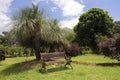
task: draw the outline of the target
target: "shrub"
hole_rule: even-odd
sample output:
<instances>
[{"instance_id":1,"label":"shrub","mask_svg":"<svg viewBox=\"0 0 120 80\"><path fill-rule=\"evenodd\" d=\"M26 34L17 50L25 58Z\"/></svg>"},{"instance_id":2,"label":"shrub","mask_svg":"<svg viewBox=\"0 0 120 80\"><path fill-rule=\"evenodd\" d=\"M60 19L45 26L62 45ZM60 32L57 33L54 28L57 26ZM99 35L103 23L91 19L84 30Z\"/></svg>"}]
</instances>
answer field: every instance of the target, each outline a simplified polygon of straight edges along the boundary
<instances>
[{"instance_id":1,"label":"shrub","mask_svg":"<svg viewBox=\"0 0 120 80\"><path fill-rule=\"evenodd\" d=\"M6 50L6 56L9 57L16 57L29 56L30 54L30 49L27 49L23 47L18 46L14 46L8 47L7 45Z\"/></svg>"},{"instance_id":2,"label":"shrub","mask_svg":"<svg viewBox=\"0 0 120 80\"><path fill-rule=\"evenodd\" d=\"M120 33L116 38L115 43L116 50L120 55Z\"/></svg>"},{"instance_id":3,"label":"shrub","mask_svg":"<svg viewBox=\"0 0 120 80\"><path fill-rule=\"evenodd\" d=\"M120 34L115 38L110 38L104 41L99 43L98 45L100 49L101 52L106 56L110 57L114 59L118 59L116 60L120 61Z\"/></svg>"},{"instance_id":4,"label":"shrub","mask_svg":"<svg viewBox=\"0 0 120 80\"><path fill-rule=\"evenodd\" d=\"M5 60L5 57L4 46L0 45L0 61Z\"/></svg>"},{"instance_id":5,"label":"shrub","mask_svg":"<svg viewBox=\"0 0 120 80\"><path fill-rule=\"evenodd\" d=\"M102 51L104 55L107 56L111 56L113 51L112 52L113 49L114 39L110 38L104 41L99 43L98 45L100 49L101 53Z\"/></svg>"},{"instance_id":6,"label":"shrub","mask_svg":"<svg viewBox=\"0 0 120 80\"><path fill-rule=\"evenodd\" d=\"M78 43L75 42L71 43L71 44L66 46L65 51L65 53L69 56L74 57L79 55L82 54L80 46L79 47Z\"/></svg>"},{"instance_id":7,"label":"shrub","mask_svg":"<svg viewBox=\"0 0 120 80\"><path fill-rule=\"evenodd\" d=\"M120 60L120 34L118 35L117 36L115 42L116 51L117 55L116 57L118 60L119 62Z\"/></svg>"}]
</instances>

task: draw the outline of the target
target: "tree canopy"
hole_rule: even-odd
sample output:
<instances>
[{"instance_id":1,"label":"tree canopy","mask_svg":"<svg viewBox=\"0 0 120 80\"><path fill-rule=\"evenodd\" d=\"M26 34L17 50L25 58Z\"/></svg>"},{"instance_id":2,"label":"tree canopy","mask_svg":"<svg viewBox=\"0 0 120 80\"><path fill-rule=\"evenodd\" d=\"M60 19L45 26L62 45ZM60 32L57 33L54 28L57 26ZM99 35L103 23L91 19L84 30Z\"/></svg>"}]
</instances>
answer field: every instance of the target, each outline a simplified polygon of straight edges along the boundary
<instances>
[{"instance_id":1,"label":"tree canopy","mask_svg":"<svg viewBox=\"0 0 120 80\"><path fill-rule=\"evenodd\" d=\"M62 29L62 34L64 35L65 39L67 39L68 42L72 42L74 40L75 36L75 34L73 30L66 27Z\"/></svg>"},{"instance_id":2,"label":"tree canopy","mask_svg":"<svg viewBox=\"0 0 120 80\"><path fill-rule=\"evenodd\" d=\"M99 8L92 8L89 10L85 13L84 13L80 16L78 24L74 27L74 30L76 34L76 41L78 41L81 46L87 46L91 48L93 52L97 53L98 52L97 47L97 42L99 41L100 37L111 37L113 34L114 29L114 25L112 17L109 16L107 11L104 10Z\"/></svg>"}]
</instances>

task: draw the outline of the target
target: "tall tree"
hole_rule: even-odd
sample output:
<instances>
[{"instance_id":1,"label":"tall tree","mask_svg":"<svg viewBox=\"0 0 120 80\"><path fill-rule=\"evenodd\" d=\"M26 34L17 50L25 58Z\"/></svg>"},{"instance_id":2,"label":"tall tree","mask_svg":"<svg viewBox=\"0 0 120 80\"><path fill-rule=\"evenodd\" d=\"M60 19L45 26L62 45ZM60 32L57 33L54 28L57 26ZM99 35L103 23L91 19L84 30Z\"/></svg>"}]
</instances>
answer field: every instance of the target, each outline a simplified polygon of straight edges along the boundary
<instances>
[{"instance_id":1,"label":"tall tree","mask_svg":"<svg viewBox=\"0 0 120 80\"><path fill-rule=\"evenodd\" d=\"M14 15L13 22L15 23L13 23L15 27L14 28L14 29L16 33L16 38L19 43L23 46L33 48L35 51L36 58L38 61L41 57L40 58L41 47L45 46L51 43L51 44L55 42L58 43L62 43L60 42L64 41L61 34L57 33L56 29L57 30L60 30L60 28L58 28L58 23L54 20L50 22L49 20L51 19L46 18L42 11L39 10L38 6L34 5L31 6L33 7L28 7L21 9L18 13Z\"/></svg>"},{"instance_id":2,"label":"tall tree","mask_svg":"<svg viewBox=\"0 0 120 80\"><path fill-rule=\"evenodd\" d=\"M98 53L99 49L98 51L98 47L97 44L101 36L102 37L111 37L113 35L114 27L113 19L108 15L108 12L103 10L99 8L92 8L85 13L81 15L79 19L79 23L74 27L74 30L76 34L76 39L80 44L82 46L87 46L91 48L94 53Z\"/></svg>"},{"instance_id":3,"label":"tall tree","mask_svg":"<svg viewBox=\"0 0 120 80\"><path fill-rule=\"evenodd\" d=\"M50 27L49 31L47 31L47 35L45 32L47 38L47 40L46 38L48 45L47 43L47 47L49 47L49 52L55 52L55 49L59 48L61 45L62 47L65 42L66 44L66 41L63 34L62 35L62 30L58 25L58 21L53 19L50 19L48 22L48 24Z\"/></svg>"}]
</instances>

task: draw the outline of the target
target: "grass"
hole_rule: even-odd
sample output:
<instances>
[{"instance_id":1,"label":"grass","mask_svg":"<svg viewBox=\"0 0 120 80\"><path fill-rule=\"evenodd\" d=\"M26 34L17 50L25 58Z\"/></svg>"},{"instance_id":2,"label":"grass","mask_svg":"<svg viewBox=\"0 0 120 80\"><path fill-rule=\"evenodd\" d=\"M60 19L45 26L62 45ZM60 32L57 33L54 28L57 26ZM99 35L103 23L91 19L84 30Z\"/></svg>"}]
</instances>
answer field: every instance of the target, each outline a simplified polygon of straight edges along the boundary
<instances>
[{"instance_id":1,"label":"grass","mask_svg":"<svg viewBox=\"0 0 120 80\"><path fill-rule=\"evenodd\" d=\"M110 59L108 58L104 58L104 56L98 55L100 56L96 55L87 54L85 55L79 56L71 59L74 61L83 62L99 64L108 64L105 66L101 65L97 65L93 66L92 65L76 64L72 63L73 68L74 68L73 70L68 68L64 68L63 65L55 67L53 66L49 66L49 68L48 73L43 73L39 72L40 66L39 61L34 61L35 57L30 57L26 59L25 57L12 58L8 58L0 63L0 80L120 80L120 65L116 65L114 64L118 64L117 60ZM109 64L113 64L112 66Z\"/></svg>"}]
</instances>

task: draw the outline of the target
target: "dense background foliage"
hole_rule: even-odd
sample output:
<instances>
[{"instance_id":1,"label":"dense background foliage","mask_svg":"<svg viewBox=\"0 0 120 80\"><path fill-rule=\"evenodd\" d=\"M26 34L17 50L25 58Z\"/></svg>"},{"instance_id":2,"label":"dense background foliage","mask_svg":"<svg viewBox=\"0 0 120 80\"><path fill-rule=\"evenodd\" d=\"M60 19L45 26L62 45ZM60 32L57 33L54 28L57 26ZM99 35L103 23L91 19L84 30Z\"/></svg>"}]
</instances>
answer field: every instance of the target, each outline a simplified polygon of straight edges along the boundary
<instances>
[{"instance_id":1,"label":"dense background foliage","mask_svg":"<svg viewBox=\"0 0 120 80\"><path fill-rule=\"evenodd\" d=\"M113 20L108 14L108 12L103 10L99 8L91 8L91 9L87 11L88 12L82 14L79 19L79 23L74 27L74 30L76 34L76 41L78 41L81 46L87 46L91 48L94 54L95 53L99 53L98 50L99 52L97 44L100 40L101 37L111 37L113 36L114 26Z\"/></svg>"}]
</instances>

